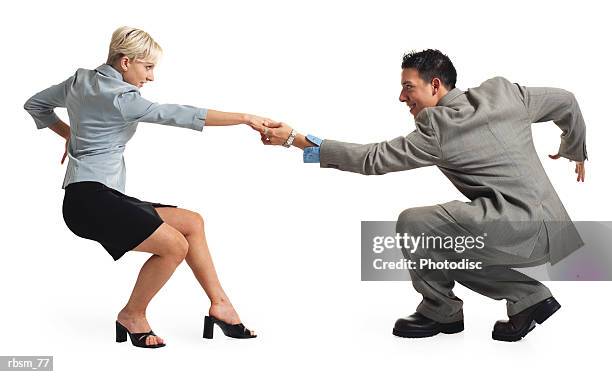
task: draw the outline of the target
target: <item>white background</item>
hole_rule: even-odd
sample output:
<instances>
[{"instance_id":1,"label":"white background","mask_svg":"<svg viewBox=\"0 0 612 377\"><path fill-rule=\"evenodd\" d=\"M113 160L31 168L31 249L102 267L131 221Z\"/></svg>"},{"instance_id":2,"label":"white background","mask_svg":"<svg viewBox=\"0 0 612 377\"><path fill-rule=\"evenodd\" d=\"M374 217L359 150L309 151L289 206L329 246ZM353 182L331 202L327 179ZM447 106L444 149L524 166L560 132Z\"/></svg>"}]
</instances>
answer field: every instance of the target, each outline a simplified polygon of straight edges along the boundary
<instances>
[{"instance_id":1,"label":"white background","mask_svg":"<svg viewBox=\"0 0 612 377\"><path fill-rule=\"evenodd\" d=\"M111 31L124 24L147 30L166 50L153 82L140 91L151 100L258 114L285 121L301 132L334 139L365 143L385 140L410 132L415 125L407 107L399 102L401 56L410 49L438 48L450 56L458 72L458 88L468 89L497 74L527 86L556 86L572 91L577 97L588 127L586 182L577 184L571 162L546 158L558 148L560 130L552 123L533 125L535 146L559 195L574 220L609 220L609 158L610 19L605 6L585 1L437 2L211 2L175 2L17 2L4 8L0 17L3 127L2 132L2 241L0 261L0 355L54 355L56 375L121 373L127 375L223 375L402 374L521 375L540 373L585 374L608 365L610 296L610 282L553 282L548 284L563 309L519 343L493 342L490 333L495 320L505 318L505 305L457 286L455 293L464 300L465 331L457 335L441 335L426 339L401 339L390 335L395 319L413 312L420 299L409 282L360 282L359 230L361 220L395 220L402 209L464 198L435 167L381 176L361 176L302 164L300 150L261 146L258 135L246 126L206 128L201 132L143 123L126 150L127 194L145 200L170 203L200 212L205 218L208 240L221 280L246 325L258 331L258 339L241 341L224 338L218 330L214 341L200 338L208 301L187 266L183 263L150 305L148 317L153 329L167 340L168 347L152 351L114 342L114 319L124 304L147 254L131 252L115 263L99 244L74 236L64 224L61 211L65 165L60 165L64 141L50 130L38 130L22 106L29 96L70 76L79 67L92 69L105 62ZM58 114L67 122L66 111L58 108Z\"/></svg>"}]
</instances>

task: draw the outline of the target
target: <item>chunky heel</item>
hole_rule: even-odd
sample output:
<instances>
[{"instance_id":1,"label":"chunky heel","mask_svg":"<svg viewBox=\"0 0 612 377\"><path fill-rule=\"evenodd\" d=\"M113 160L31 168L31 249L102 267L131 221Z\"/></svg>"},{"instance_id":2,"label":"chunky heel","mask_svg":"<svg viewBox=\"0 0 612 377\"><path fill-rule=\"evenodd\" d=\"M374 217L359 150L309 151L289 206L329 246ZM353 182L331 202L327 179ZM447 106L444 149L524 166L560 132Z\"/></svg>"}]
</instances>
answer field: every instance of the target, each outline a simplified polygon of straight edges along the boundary
<instances>
[{"instance_id":1,"label":"chunky heel","mask_svg":"<svg viewBox=\"0 0 612 377\"><path fill-rule=\"evenodd\" d=\"M117 322L116 323L116 342L120 343L122 342L126 342L127 340L127 330L121 325Z\"/></svg>"},{"instance_id":2,"label":"chunky heel","mask_svg":"<svg viewBox=\"0 0 612 377\"><path fill-rule=\"evenodd\" d=\"M463 321L456 321L458 322L440 324L440 330L442 333L449 334L453 334L461 332L464 330L464 325Z\"/></svg>"},{"instance_id":3,"label":"chunky heel","mask_svg":"<svg viewBox=\"0 0 612 377\"><path fill-rule=\"evenodd\" d=\"M559 303L555 299L551 297L551 299L546 301L544 305L535 312L534 318L537 323L541 324L545 321L561 307Z\"/></svg>"},{"instance_id":4,"label":"chunky heel","mask_svg":"<svg viewBox=\"0 0 612 377\"><path fill-rule=\"evenodd\" d=\"M545 321L561 307L554 297L550 297L542 301L527 308L516 314L509 316L509 320L497 321L494 326L492 334L492 338L496 340L513 342L521 340L523 338L536 327L536 323L541 324Z\"/></svg>"},{"instance_id":5,"label":"chunky heel","mask_svg":"<svg viewBox=\"0 0 612 377\"><path fill-rule=\"evenodd\" d=\"M211 317L207 316L205 316L204 327L203 338L209 339L213 339L214 325L214 323Z\"/></svg>"},{"instance_id":6,"label":"chunky heel","mask_svg":"<svg viewBox=\"0 0 612 377\"><path fill-rule=\"evenodd\" d=\"M213 339L213 332L214 324L217 324L221 329L225 336L234 338L238 338L242 339L247 338L254 338L258 335L255 335L241 323L237 324L229 324L212 316L205 315L203 337L209 339Z\"/></svg>"}]
</instances>

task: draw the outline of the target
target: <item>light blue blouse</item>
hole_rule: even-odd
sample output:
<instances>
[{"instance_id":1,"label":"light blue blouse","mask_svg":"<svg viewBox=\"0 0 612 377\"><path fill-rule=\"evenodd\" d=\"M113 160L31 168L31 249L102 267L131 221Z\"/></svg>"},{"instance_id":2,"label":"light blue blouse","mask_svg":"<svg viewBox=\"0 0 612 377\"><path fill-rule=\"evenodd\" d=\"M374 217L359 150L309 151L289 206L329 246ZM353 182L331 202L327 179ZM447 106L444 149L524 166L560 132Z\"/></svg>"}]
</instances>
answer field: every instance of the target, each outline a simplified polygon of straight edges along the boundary
<instances>
[{"instance_id":1,"label":"light blue blouse","mask_svg":"<svg viewBox=\"0 0 612 377\"><path fill-rule=\"evenodd\" d=\"M70 126L70 139L68 147L68 164L62 188L73 182L86 181L96 181L124 193L125 189L126 171L123 153L126 145L136 131L139 122L157 123L201 131L205 124L207 109L184 105L154 103L143 98L140 93L138 87L123 81L121 73L110 65L104 64L94 70L78 69L75 74L63 82L48 88L32 96L24 105L25 110L33 117L38 129L46 128L59 120L54 111L55 107L65 107L68 113Z\"/></svg>"}]
</instances>

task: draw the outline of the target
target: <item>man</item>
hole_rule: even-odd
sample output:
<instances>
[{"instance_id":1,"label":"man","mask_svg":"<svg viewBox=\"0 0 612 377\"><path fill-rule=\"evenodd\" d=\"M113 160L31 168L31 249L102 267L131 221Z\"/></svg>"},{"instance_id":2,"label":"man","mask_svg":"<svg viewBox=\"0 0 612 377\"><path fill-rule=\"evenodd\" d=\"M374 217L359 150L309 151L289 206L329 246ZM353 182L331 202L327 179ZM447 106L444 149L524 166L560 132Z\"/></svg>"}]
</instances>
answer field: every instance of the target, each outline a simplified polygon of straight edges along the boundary
<instances>
[{"instance_id":1,"label":"man","mask_svg":"<svg viewBox=\"0 0 612 377\"><path fill-rule=\"evenodd\" d=\"M320 166L364 174L379 174L435 165L470 202L453 201L433 206L407 209L398 217L397 233L438 235L485 234L490 241L488 247L468 252L469 257L483 262L483 269L430 271L426 268L410 270L413 286L424 297L415 313L396 322L393 334L404 337L424 337L444 333L456 333L463 330L462 301L451 291L456 281L490 298L507 300L508 321L497 321L492 334L495 340L517 341L561 307L548 288L539 282L510 268L520 266L530 266L548 262L555 263L583 245L582 241L549 180L534 148L531 132L532 123L552 120L562 131L559 153L548 156L553 159L563 157L576 162L577 181L583 182L585 174L584 162L587 158L585 139L585 125L577 102L572 93L561 89L524 87L499 77L487 80L478 87L463 91L455 87L457 73L449 58L436 49L405 54L402 64L400 101L407 105L415 119L416 130L407 135L388 141L363 145L316 138L299 134L281 122L261 134L263 144L293 146L304 149L304 162L320 162ZM415 254L403 248L404 257L417 260L426 256L437 260L455 258L455 254L429 248Z\"/></svg>"}]
</instances>

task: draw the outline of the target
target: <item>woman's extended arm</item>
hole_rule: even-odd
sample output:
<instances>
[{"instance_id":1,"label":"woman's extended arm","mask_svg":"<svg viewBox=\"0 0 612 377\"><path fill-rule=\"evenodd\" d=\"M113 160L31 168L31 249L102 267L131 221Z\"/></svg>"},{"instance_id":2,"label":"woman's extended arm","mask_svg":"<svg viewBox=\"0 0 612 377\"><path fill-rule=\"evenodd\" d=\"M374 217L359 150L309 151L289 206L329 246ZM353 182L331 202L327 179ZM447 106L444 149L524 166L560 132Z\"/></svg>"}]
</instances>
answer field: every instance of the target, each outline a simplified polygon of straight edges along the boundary
<instances>
[{"instance_id":1,"label":"woman's extended arm","mask_svg":"<svg viewBox=\"0 0 612 377\"><path fill-rule=\"evenodd\" d=\"M242 124L247 124L257 131L262 132L267 125L273 122L272 120L254 115L249 114L225 112L209 109L206 118L206 126L224 126Z\"/></svg>"},{"instance_id":2,"label":"woman's extended arm","mask_svg":"<svg viewBox=\"0 0 612 377\"><path fill-rule=\"evenodd\" d=\"M225 112L187 105L167 104L163 104L155 103L146 99L141 96L139 91L131 90L120 95L118 99L117 103L124 119L129 122L145 122L170 125L202 131L204 126L225 126L241 124L246 124L250 126L258 132L263 132L268 124L275 123L267 118L249 114Z\"/></svg>"}]
</instances>

